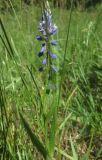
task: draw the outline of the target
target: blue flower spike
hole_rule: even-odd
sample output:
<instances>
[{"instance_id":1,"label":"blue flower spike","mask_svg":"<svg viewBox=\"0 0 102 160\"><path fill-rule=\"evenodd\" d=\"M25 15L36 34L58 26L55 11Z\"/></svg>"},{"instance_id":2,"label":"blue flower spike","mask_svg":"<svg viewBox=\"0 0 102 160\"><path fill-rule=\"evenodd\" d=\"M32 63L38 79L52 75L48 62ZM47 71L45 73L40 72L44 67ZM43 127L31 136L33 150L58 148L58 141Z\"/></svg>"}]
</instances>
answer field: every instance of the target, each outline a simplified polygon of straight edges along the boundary
<instances>
[{"instance_id":1,"label":"blue flower spike","mask_svg":"<svg viewBox=\"0 0 102 160\"><path fill-rule=\"evenodd\" d=\"M37 35L36 38L39 41L43 41L44 43L42 44L40 52L38 54L39 58L40 57L44 56L44 59L42 61L42 65L46 65L46 68L48 64L49 65L51 66L48 68L52 69L51 68L56 72L58 72L58 69L54 66L53 65L53 59L57 59L57 55L52 53L51 51L54 50L50 47L55 46L57 46L58 42L57 40L52 40L51 36L55 35L57 33L58 29L58 28L53 22L52 15L50 10L49 7L44 7L44 8L41 19L39 23L39 25L38 29L41 35ZM40 67L39 71L43 71L43 67Z\"/></svg>"}]
</instances>

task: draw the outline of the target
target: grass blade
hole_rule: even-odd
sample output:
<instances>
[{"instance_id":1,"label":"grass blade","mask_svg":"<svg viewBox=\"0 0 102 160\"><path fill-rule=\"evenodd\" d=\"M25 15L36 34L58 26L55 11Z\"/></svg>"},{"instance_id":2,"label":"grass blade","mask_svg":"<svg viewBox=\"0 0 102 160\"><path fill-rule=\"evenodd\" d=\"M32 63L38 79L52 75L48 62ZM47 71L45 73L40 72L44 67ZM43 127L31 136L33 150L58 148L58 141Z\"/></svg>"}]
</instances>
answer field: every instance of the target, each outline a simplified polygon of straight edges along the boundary
<instances>
[{"instance_id":1,"label":"grass blade","mask_svg":"<svg viewBox=\"0 0 102 160\"><path fill-rule=\"evenodd\" d=\"M64 151L56 147L55 146L55 150L61 154L61 155L69 160L73 160L73 158Z\"/></svg>"},{"instance_id":2,"label":"grass blade","mask_svg":"<svg viewBox=\"0 0 102 160\"><path fill-rule=\"evenodd\" d=\"M44 146L43 145L39 140L37 137L32 131L29 125L20 112L20 116L25 129L32 142L35 147L36 145L37 150L42 154L45 159L47 159L48 155L48 153Z\"/></svg>"},{"instance_id":3,"label":"grass blade","mask_svg":"<svg viewBox=\"0 0 102 160\"><path fill-rule=\"evenodd\" d=\"M4 34L9 47L11 53L13 57L14 56L14 52L11 45L7 34L5 28L1 19L0 17L0 24Z\"/></svg>"},{"instance_id":4,"label":"grass blade","mask_svg":"<svg viewBox=\"0 0 102 160\"><path fill-rule=\"evenodd\" d=\"M12 57L11 52L9 50L2 36L0 35L1 40L7 51L10 57L11 59Z\"/></svg>"},{"instance_id":5,"label":"grass blade","mask_svg":"<svg viewBox=\"0 0 102 160\"><path fill-rule=\"evenodd\" d=\"M78 158L77 154L75 150L74 144L73 144L71 136L70 137L71 148L72 150L73 156L73 160L78 160Z\"/></svg>"}]
</instances>

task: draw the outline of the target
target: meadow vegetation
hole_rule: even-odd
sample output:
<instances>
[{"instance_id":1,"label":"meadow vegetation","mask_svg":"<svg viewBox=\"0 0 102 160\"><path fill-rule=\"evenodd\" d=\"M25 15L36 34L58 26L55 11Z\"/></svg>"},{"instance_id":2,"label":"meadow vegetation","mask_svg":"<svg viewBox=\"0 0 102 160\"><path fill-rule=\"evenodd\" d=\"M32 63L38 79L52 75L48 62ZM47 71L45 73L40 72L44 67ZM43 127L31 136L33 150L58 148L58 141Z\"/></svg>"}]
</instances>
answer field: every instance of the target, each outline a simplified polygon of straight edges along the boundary
<instances>
[{"instance_id":1,"label":"meadow vegetation","mask_svg":"<svg viewBox=\"0 0 102 160\"><path fill-rule=\"evenodd\" d=\"M47 93L44 83L46 76L45 72L39 72L39 67L42 61L38 58L38 54L40 46L36 39L36 35L38 35L38 26L41 15L41 10L40 6L20 4L19 3L18 8L14 8L11 2L11 6L10 10L0 11L0 160L39 160L43 159L50 160L102 160L102 5L97 5L94 9L92 8L88 10L81 11L77 9L68 10L51 7L54 20L58 27L58 33L56 37L59 43L55 51L58 57L57 64L59 71L57 74L57 78L56 83L58 84L55 90Z\"/></svg>"}]
</instances>

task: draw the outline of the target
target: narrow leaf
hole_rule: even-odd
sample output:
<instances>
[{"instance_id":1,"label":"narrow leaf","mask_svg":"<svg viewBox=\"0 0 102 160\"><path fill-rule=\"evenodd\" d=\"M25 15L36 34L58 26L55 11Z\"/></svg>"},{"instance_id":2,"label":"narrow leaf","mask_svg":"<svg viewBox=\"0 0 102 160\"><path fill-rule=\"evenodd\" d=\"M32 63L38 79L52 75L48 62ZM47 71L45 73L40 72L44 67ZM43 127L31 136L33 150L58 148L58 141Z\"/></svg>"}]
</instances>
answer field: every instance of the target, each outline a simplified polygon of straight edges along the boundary
<instances>
[{"instance_id":1,"label":"narrow leaf","mask_svg":"<svg viewBox=\"0 0 102 160\"><path fill-rule=\"evenodd\" d=\"M5 28L1 19L0 20L0 24L4 34L9 47L11 53L13 57L14 55L14 51L13 50L10 42L7 34Z\"/></svg>"},{"instance_id":2,"label":"narrow leaf","mask_svg":"<svg viewBox=\"0 0 102 160\"><path fill-rule=\"evenodd\" d=\"M70 137L71 148L72 150L73 156L73 160L78 160L78 156L75 150L75 149L71 136Z\"/></svg>"},{"instance_id":3,"label":"narrow leaf","mask_svg":"<svg viewBox=\"0 0 102 160\"><path fill-rule=\"evenodd\" d=\"M45 159L47 158L48 154L47 150L45 148L42 143L41 143L37 137L32 131L29 125L20 112L20 116L25 129L32 142L35 147L36 145L37 150L42 154Z\"/></svg>"}]
</instances>

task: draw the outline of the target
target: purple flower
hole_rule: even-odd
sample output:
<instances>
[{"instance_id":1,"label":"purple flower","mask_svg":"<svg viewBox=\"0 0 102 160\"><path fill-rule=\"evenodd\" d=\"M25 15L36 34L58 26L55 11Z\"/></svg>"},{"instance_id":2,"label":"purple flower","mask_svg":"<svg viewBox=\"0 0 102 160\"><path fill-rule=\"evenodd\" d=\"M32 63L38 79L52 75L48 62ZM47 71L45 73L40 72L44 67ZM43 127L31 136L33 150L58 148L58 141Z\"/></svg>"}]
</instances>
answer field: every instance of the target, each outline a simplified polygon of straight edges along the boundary
<instances>
[{"instance_id":1,"label":"purple flower","mask_svg":"<svg viewBox=\"0 0 102 160\"><path fill-rule=\"evenodd\" d=\"M40 57L46 52L46 46L44 42L42 45L42 47L39 53L38 54L39 58Z\"/></svg>"},{"instance_id":2,"label":"purple flower","mask_svg":"<svg viewBox=\"0 0 102 160\"><path fill-rule=\"evenodd\" d=\"M49 34L51 35L55 35L57 32L57 26L55 24L53 25L49 28Z\"/></svg>"},{"instance_id":3,"label":"purple flower","mask_svg":"<svg viewBox=\"0 0 102 160\"><path fill-rule=\"evenodd\" d=\"M43 39L43 37L41 36L36 36L36 39L40 41L44 40Z\"/></svg>"},{"instance_id":4,"label":"purple flower","mask_svg":"<svg viewBox=\"0 0 102 160\"><path fill-rule=\"evenodd\" d=\"M50 51L48 52L49 54L52 59L56 59L57 57L57 55L52 53Z\"/></svg>"},{"instance_id":5,"label":"purple flower","mask_svg":"<svg viewBox=\"0 0 102 160\"><path fill-rule=\"evenodd\" d=\"M45 10L42 17L42 21L45 22L46 22L47 19L47 25L50 26L52 22L52 15L50 14L46 11Z\"/></svg>"},{"instance_id":6,"label":"purple flower","mask_svg":"<svg viewBox=\"0 0 102 160\"><path fill-rule=\"evenodd\" d=\"M47 59L45 58L42 63L42 64L46 65L44 64L47 64Z\"/></svg>"},{"instance_id":7,"label":"purple flower","mask_svg":"<svg viewBox=\"0 0 102 160\"><path fill-rule=\"evenodd\" d=\"M43 54L43 52L39 52L38 55L40 58Z\"/></svg>"},{"instance_id":8,"label":"purple flower","mask_svg":"<svg viewBox=\"0 0 102 160\"><path fill-rule=\"evenodd\" d=\"M55 40L54 40L50 42L52 43L51 44L54 46L55 46L59 43Z\"/></svg>"},{"instance_id":9,"label":"purple flower","mask_svg":"<svg viewBox=\"0 0 102 160\"><path fill-rule=\"evenodd\" d=\"M56 59L57 57L57 55L55 54L50 54L50 55L52 59Z\"/></svg>"},{"instance_id":10,"label":"purple flower","mask_svg":"<svg viewBox=\"0 0 102 160\"><path fill-rule=\"evenodd\" d=\"M43 33L42 34L45 36L46 36L48 31L49 35L51 35L56 34L57 30L57 26L56 25L52 23L52 16L53 15L49 14L46 10L43 14L42 18L39 24L39 31Z\"/></svg>"},{"instance_id":11,"label":"purple flower","mask_svg":"<svg viewBox=\"0 0 102 160\"><path fill-rule=\"evenodd\" d=\"M42 48L41 48L40 52L45 53L46 51L46 45L44 44L42 44Z\"/></svg>"}]
</instances>

